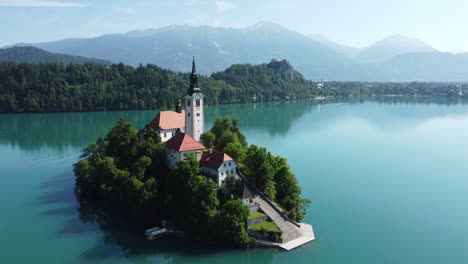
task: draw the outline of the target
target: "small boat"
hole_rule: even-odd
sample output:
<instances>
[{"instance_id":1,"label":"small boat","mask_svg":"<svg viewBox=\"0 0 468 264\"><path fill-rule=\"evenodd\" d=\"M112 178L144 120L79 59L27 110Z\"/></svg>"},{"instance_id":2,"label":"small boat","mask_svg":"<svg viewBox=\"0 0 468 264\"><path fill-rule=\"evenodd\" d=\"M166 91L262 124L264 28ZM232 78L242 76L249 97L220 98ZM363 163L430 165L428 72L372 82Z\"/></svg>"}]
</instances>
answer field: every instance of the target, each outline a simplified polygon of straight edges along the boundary
<instances>
[{"instance_id":1,"label":"small boat","mask_svg":"<svg viewBox=\"0 0 468 264\"><path fill-rule=\"evenodd\" d=\"M173 232L174 231L164 228L156 227L146 230L145 233L146 235L149 240L153 240L169 234Z\"/></svg>"},{"instance_id":2,"label":"small boat","mask_svg":"<svg viewBox=\"0 0 468 264\"><path fill-rule=\"evenodd\" d=\"M145 232L146 236L149 236L152 232L162 229L159 227L152 227L154 228L147 229Z\"/></svg>"}]
</instances>

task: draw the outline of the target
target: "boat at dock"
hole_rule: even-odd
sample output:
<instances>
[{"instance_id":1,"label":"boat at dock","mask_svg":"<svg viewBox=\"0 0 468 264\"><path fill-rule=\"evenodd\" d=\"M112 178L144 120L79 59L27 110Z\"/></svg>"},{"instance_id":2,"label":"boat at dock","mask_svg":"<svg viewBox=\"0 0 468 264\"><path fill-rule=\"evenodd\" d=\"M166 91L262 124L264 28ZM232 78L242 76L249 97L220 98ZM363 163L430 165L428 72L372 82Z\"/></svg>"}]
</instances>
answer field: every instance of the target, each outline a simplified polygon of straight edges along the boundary
<instances>
[{"instance_id":1,"label":"boat at dock","mask_svg":"<svg viewBox=\"0 0 468 264\"><path fill-rule=\"evenodd\" d=\"M182 237L184 236L184 231L174 228L156 227L152 227L154 228L147 229L145 232L146 235L149 240L154 240L163 237L171 235Z\"/></svg>"}]
</instances>

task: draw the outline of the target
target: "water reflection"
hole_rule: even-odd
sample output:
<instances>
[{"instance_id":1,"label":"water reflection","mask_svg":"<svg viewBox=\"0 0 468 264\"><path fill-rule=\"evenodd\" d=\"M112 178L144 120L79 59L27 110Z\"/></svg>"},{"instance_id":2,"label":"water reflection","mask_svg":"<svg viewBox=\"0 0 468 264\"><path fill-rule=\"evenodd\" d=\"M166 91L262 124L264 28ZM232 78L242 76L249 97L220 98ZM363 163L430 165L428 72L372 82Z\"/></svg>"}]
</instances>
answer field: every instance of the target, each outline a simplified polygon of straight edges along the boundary
<instances>
[{"instance_id":1,"label":"water reflection","mask_svg":"<svg viewBox=\"0 0 468 264\"><path fill-rule=\"evenodd\" d=\"M228 115L241 120L240 125L242 129L266 132L271 135L284 135L290 131L294 123L303 122L296 127L314 129L330 123L337 122L350 115L367 120L372 125L384 128L398 127L398 125L413 124L434 117L442 117L448 115L458 115L467 113L464 106L468 101L456 98L404 97L385 97L381 98L360 98L329 100L320 101L314 100L305 100L294 102L278 102L214 106L205 108L205 127L210 128L215 117ZM69 148L80 149L101 136L122 117L131 122L137 127L142 127L156 115L158 111L128 111L126 112L61 113L53 114L30 114L0 115L0 145L6 145L19 148L23 151L29 152L49 148L60 153ZM338 104L347 104L360 105L357 107L340 108ZM441 106L457 106L454 108L446 108ZM425 107L428 105L432 105L440 107ZM411 108L405 107L412 104ZM396 124L390 121L395 120ZM376 107L380 105L385 107Z\"/></svg>"},{"instance_id":2,"label":"water reflection","mask_svg":"<svg viewBox=\"0 0 468 264\"><path fill-rule=\"evenodd\" d=\"M154 263L156 259L157 262L172 263L187 263L187 258L194 262L199 261L205 263L210 261L206 259L219 260L219 254L223 254L223 263L252 263L254 256L256 261L261 260L262 263L271 263L273 258L272 251L267 251L262 253L255 249L255 256L246 251L237 249L220 248L213 245L205 245L176 238L169 238L152 241L148 241L143 234L143 230L126 222L118 215L114 213L97 206L93 203L82 199L78 199L79 204L78 208L80 220L84 223L90 223L97 224L103 236L102 240L97 240L95 244L82 253L81 257L83 261L87 262L92 261L97 261L123 255L134 262L143 263ZM231 259L225 255L236 255L235 262Z\"/></svg>"},{"instance_id":3,"label":"water reflection","mask_svg":"<svg viewBox=\"0 0 468 264\"><path fill-rule=\"evenodd\" d=\"M43 148L48 148L59 151L63 151L70 147L80 149L96 139L97 137L105 135L110 127L111 127L122 117L128 120L137 126L142 126L154 117L157 111L144 111L130 112L110 112L76 113L36 114L26 114L0 115L0 145L3 144L18 147L24 151L34 151Z\"/></svg>"},{"instance_id":4,"label":"water reflection","mask_svg":"<svg viewBox=\"0 0 468 264\"><path fill-rule=\"evenodd\" d=\"M56 227L55 236L62 237L85 235L94 237L82 251L79 256L79 262L106 262L112 260L121 263L122 257L134 263L187 263L187 258L192 262L208 263L211 258L213 263L223 259L223 263L252 263L257 260L263 263L271 263L278 250L263 250L255 249L247 250L220 248L215 245L206 245L175 238L170 238L152 241L148 241L144 235L144 229L125 220L121 215L100 205L99 203L80 198L74 191L73 173L67 169L67 172L60 173L55 176L50 177L47 181L39 183L38 187L43 191L35 200L33 206L40 209L40 217L54 221L59 219L63 222ZM236 257L230 258L231 255Z\"/></svg>"}]
</instances>

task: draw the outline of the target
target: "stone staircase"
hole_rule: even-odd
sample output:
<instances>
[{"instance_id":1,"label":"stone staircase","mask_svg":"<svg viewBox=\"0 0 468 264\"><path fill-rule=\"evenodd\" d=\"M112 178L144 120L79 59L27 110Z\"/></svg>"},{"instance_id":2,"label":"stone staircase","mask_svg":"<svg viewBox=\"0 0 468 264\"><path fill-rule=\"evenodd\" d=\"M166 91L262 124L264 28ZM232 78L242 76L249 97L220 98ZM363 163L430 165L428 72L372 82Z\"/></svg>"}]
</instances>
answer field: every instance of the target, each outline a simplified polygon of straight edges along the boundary
<instances>
[{"instance_id":1,"label":"stone staircase","mask_svg":"<svg viewBox=\"0 0 468 264\"><path fill-rule=\"evenodd\" d=\"M307 243L315 239L315 235L312 226L308 224L294 222L281 212L269 199L247 180L240 170L237 170L238 175L244 182L248 186L253 197L253 202L259 204L260 209L275 223L282 232L281 238L283 243L269 243L270 246L276 246L285 250L290 250Z\"/></svg>"},{"instance_id":2,"label":"stone staircase","mask_svg":"<svg viewBox=\"0 0 468 264\"><path fill-rule=\"evenodd\" d=\"M264 199L257 195L253 200L255 202L259 204L261 209L278 227L282 232L282 236L281 236L283 243L291 241L300 237L301 235L300 228L296 226L286 219L281 215Z\"/></svg>"}]
</instances>

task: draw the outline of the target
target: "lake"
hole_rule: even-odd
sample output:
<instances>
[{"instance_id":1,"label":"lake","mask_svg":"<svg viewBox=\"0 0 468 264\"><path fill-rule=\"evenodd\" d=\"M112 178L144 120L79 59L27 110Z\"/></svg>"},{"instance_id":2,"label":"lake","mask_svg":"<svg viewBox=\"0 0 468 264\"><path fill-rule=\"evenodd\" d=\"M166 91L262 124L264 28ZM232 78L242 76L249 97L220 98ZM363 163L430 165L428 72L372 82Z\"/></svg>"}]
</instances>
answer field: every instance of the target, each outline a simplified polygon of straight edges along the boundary
<instances>
[{"instance_id":1,"label":"lake","mask_svg":"<svg viewBox=\"0 0 468 264\"><path fill-rule=\"evenodd\" d=\"M266 147L273 153L287 158L302 187L304 196L312 201L304 221L313 225L317 240L289 252L272 249L232 250L207 247L176 240L146 241L143 232L125 223L117 215L101 215L91 205L79 204L75 198L72 165L79 157L81 148L105 133L121 116L141 128L156 115L158 111L0 115L0 263L287 263L468 263L468 101L452 100L441 98L385 98L317 102L312 100L308 101L212 106L205 109L205 127L210 127L216 116L229 115L240 119L240 126L250 143Z\"/></svg>"}]
</instances>

